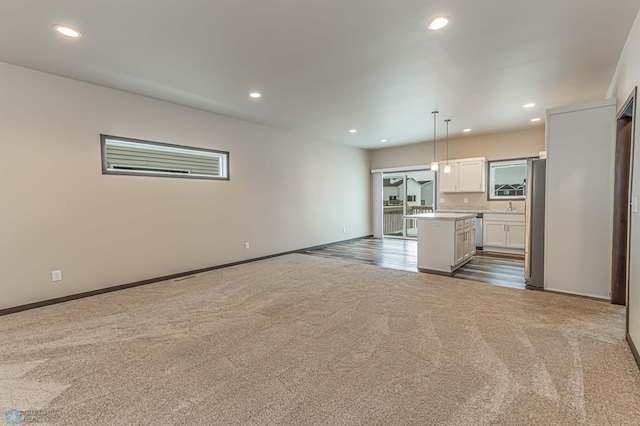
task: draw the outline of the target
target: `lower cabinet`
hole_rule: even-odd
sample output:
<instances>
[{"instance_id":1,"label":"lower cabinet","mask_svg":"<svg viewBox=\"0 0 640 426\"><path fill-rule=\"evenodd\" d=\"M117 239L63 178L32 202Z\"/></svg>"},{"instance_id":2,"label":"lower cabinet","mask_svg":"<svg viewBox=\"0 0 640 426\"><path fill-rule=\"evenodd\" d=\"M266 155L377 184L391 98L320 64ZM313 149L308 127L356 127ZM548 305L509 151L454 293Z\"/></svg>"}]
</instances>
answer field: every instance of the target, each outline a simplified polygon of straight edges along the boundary
<instances>
[{"instance_id":1,"label":"lower cabinet","mask_svg":"<svg viewBox=\"0 0 640 426\"><path fill-rule=\"evenodd\" d=\"M492 251L519 254L524 254L525 242L525 219L524 214L512 213L504 214L493 213L484 215L483 228L483 249L486 251Z\"/></svg>"},{"instance_id":2,"label":"lower cabinet","mask_svg":"<svg viewBox=\"0 0 640 426\"><path fill-rule=\"evenodd\" d=\"M457 264L466 260L476 253L475 219L471 220L467 219L466 220L457 222L465 222L459 226L462 228L456 231L456 264ZM455 228L458 228L459 224L457 223ZM473 224L472 226L469 222Z\"/></svg>"}]
</instances>

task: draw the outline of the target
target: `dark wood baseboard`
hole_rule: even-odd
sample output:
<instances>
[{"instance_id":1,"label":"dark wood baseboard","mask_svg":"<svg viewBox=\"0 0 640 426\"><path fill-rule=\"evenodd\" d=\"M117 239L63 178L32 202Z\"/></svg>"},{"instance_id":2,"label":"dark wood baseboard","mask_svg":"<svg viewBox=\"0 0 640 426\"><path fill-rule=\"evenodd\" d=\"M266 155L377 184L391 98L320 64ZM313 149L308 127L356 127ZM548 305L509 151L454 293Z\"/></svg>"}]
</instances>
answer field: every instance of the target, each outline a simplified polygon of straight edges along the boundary
<instances>
[{"instance_id":1,"label":"dark wood baseboard","mask_svg":"<svg viewBox=\"0 0 640 426\"><path fill-rule=\"evenodd\" d=\"M453 272L448 272L435 270L424 268L417 268L419 272L442 276L453 277Z\"/></svg>"},{"instance_id":2,"label":"dark wood baseboard","mask_svg":"<svg viewBox=\"0 0 640 426\"><path fill-rule=\"evenodd\" d=\"M0 309L0 316L38 308L102 294L145 285L162 281L173 280L201 273L223 268L249 263L281 256L296 253L328 247L332 245L369 238L372 238L372 234L367 236L359 237L316 246L269 255L215 266L173 274L125 284L118 285L56 298L8 308Z\"/></svg>"},{"instance_id":3,"label":"dark wood baseboard","mask_svg":"<svg viewBox=\"0 0 640 426\"><path fill-rule=\"evenodd\" d=\"M640 368L640 355L633 341L628 333L626 335L626 339L630 347L632 353L639 368Z\"/></svg>"},{"instance_id":4,"label":"dark wood baseboard","mask_svg":"<svg viewBox=\"0 0 640 426\"><path fill-rule=\"evenodd\" d=\"M559 291L550 290L542 288L536 288L534 289L539 290L548 293L566 296L570 297L579 298L595 301L600 302L610 303L609 299L583 295L568 293L563 292Z\"/></svg>"},{"instance_id":5,"label":"dark wood baseboard","mask_svg":"<svg viewBox=\"0 0 640 426\"><path fill-rule=\"evenodd\" d=\"M525 288L529 290L540 291L545 291L544 288L539 288L541 287L534 286L527 284L525 284Z\"/></svg>"}]
</instances>

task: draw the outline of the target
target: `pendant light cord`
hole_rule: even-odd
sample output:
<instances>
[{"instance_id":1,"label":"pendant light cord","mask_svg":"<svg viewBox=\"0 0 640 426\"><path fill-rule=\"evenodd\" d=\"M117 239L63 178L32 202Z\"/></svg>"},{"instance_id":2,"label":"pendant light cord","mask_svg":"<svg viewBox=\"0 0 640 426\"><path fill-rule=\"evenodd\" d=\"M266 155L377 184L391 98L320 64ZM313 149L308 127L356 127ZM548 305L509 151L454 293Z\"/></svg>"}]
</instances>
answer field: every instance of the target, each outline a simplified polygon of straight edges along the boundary
<instances>
[{"instance_id":1,"label":"pendant light cord","mask_svg":"<svg viewBox=\"0 0 640 426\"><path fill-rule=\"evenodd\" d=\"M449 165L448 160L449 155L448 152L448 148L449 130L449 123L451 120L452 119L447 119L445 120L446 124L446 164Z\"/></svg>"},{"instance_id":2,"label":"pendant light cord","mask_svg":"<svg viewBox=\"0 0 640 426\"><path fill-rule=\"evenodd\" d=\"M434 125L433 132L434 132L433 143L434 147L433 148L434 153L433 154L433 161L435 164L436 160L436 118L439 111L438 112L437 110L432 112L433 117L434 121Z\"/></svg>"}]
</instances>

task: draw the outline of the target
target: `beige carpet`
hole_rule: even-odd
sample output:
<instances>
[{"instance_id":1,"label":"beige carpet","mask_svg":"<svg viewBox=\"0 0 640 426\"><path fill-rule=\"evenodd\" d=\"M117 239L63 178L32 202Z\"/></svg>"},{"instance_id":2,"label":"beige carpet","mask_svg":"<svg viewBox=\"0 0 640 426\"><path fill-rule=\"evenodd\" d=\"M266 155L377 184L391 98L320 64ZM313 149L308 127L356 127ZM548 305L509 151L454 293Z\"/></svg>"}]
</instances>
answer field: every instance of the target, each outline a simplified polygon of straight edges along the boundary
<instances>
[{"instance_id":1,"label":"beige carpet","mask_svg":"<svg viewBox=\"0 0 640 426\"><path fill-rule=\"evenodd\" d=\"M590 424L640 425L640 374L623 338L624 310L609 304L561 295L533 292L296 254L214 271L177 282L165 282L0 317L0 425L7 409L23 410L24 424L109 425L351 424L428 425L497 424L513 425Z\"/></svg>"}]
</instances>

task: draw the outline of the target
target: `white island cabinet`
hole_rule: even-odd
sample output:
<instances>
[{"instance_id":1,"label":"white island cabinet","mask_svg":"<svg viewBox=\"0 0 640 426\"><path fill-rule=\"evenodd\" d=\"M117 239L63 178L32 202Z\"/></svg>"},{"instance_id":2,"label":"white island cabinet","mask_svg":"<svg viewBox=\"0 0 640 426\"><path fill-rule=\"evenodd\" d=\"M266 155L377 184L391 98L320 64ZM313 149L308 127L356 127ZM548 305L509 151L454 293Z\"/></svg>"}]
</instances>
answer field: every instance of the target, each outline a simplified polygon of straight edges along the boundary
<instances>
[{"instance_id":1,"label":"white island cabinet","mask_svg":"<svg viewBox=\"0 0 640 426\"><path fill-rule=\"evenodd\" d=\"M429 213L427 214L410 215L406 218L418 219L418 245L417 254L419 271L432 272L449 275L470 260L475 253L475 240L476 214L442 213Z\"/></svg>"}]
</instances>

